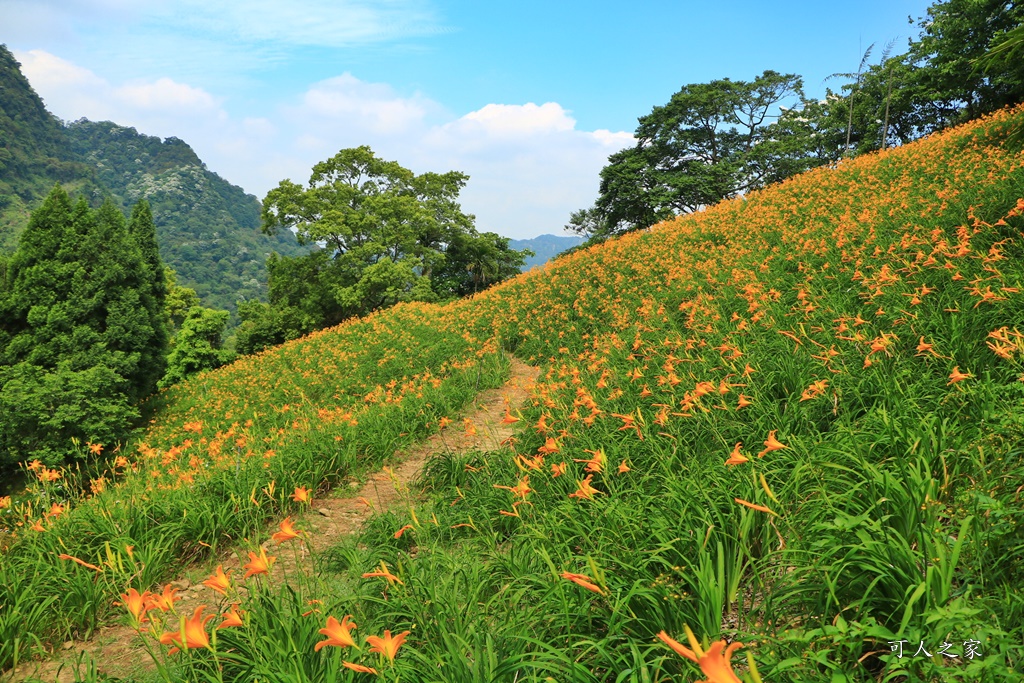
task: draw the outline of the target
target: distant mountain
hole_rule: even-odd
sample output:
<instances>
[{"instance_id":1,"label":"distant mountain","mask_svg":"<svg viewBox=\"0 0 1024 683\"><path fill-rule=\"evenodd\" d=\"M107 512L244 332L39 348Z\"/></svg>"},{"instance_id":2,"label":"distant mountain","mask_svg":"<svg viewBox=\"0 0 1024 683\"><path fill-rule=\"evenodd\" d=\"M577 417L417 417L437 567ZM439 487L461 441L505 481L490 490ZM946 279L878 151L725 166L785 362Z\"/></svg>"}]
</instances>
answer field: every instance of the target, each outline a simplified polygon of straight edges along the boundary
<instances>
[{"instance_id":1,"label":"distant mountain","mask_svg":"<svg viewBox=\"0 0 1024 683\"><path fill-rule=\"evenodd\" d=\"M177 138L160 139L111 122L94 122L84 119L66 125L49 113L20 70L20 66L5 46L0 47L0 251L12 252L30 214L57 181L72 193L83 194L96 206L107 196L124 209L145 198L152 206L162 260L177 271L179 284L195 289L206 306L234 311L236 300L265 299L267 276L265 260L273 250L285 256L306 252L288 230L270 238L260 231L260 201L207 169L189 145Z\"/></svg>"},{"instance_id":2,"label":"distant mountain","mask_svg":"<svg viewBox=\"0 0 1024 683\"><path fill-rule=\"evenodd\" d=\"M583 243L584 238L576 236L565 236L546 234L527 240L510 240L509 245L513 250L531 249L536 255L528 259L522 269L524 272L535 266L541 266L560 253Z\"/></svg>"}]
</instances>

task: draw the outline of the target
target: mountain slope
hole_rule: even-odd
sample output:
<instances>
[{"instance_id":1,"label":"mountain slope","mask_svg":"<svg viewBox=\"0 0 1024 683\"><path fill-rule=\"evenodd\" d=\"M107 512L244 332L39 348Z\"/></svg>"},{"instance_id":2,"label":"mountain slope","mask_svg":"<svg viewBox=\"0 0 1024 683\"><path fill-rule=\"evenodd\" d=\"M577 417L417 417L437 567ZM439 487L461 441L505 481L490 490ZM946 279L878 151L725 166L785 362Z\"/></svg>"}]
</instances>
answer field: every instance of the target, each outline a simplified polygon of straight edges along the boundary
<instances>
[{"instance_id":1,"label":"mountain slope","mask_svg":"<svg viewBox=\"0 0 1024 683\"><path fill-rule=\"evenodd\" d=\"M584 239L577 236L570 236L545 234L530 239L520 240L512 239L509 244L511 249L517 250L529 249L535 252L535 256L528 258L521 270L525 272L536 266L542 266L563 251L582 244Z\"/></svg>"},{"instance_id":2,"label":"mountain slope","mask_svg":"<svg viewBox=\"0 0 1024 683\"><path fill-rule=\"evenodd\" d=\"M47 111L43 103L20 71L20 66L5 46L0 45L0 251L12 251L16 245L17 236L27 223L29 214L57 182L63 183L68 189L93 194L99 191L90 167L77 161L67 149L61 122Z\"/></svg>"},{"instance_id":3,"label":"mountain slope","mask_svg":"<svg viewBox=\"0 0 1024 683\"><path fill-rule=\"evenodd\" d=\"M188 144L177 138L160 139L111 122L94 122L83 119L67 125L65 135L72 153L95 169L98 180L126 206L143 199L149 202L153 211L162 258L178 272L182 284L194 288L207 305L233 311L237 300L264 299L266 292L266 259L272 251L285 255L304 253L291 232L284 231L272 238L260 232L260 202L209 170Z\"/></svg>"},{"instance_id":4,"label":"mountain slope","mask_svg":"<svg viewBox=\"0 0 1024 683\"><path fill-rule=\"evenodd\" d=\"M288 256L306 252L288 231L271 238L260 233L260 201L207 169L189 145L177 138L162 140L110 122L93 122L83 119L65 126L49 112L20 71L20 66L5 46L0 45L0 143L0 250L12 251L29 215L57 181L70 191L85 194L94 206L108 196L124 210L143 198L151 203L162 259L179 273L179 283L195 289L205 305L234 311L236 300L265 299L267 275L265 261L272 250Z\"/></svg>"},{"instance_id":5,"label":"mountain slope","mask_svg":"<svg viewBox=\"0 0 1024 683\"><path fill-rule=\"evenodd\" d=\"M528 407L504 418L518 427L506 450L440 457L428 466L423 502L410 495L409 509L373 517L362 535L339 547L298 592L264 593L258 579L231 578L247 627L220 631L223 655L189 659L191 679L247 680L301 661L308 680L335 680L339 660L318 653L332 620L359 623L358 639L389 630L405 643L393 661L354 648L343 651L350 667L388 667L389 676L411 680L544 680L599 681L696 679L784 681L1019 681L1024 635L1022 584L1024 437L1024 154L1004 147L1007 129L1024 118L1022 107L908 145L811 172L745 197L580 251L474 296L447 305L405 304L325 330L189 380L154 398L145 442L126 450L131 465L108 470L117 483L51 514L26 505L6 514L26 527L0 565L0 645L31 632L59 642L74 628L89 628L127 587L154 588L181 565L175 556L216 558L215 544L245 537L245 549L290 552L266 542L267 525L300 508L301 493L361 475L416 434L478 427L458 421L457 408L508 373L508 352L542 367ZM934 655L948 642L956 656L914 656L918 644ZM130 556L146 558L142 581Z\"/></svg>"}]
</instances>

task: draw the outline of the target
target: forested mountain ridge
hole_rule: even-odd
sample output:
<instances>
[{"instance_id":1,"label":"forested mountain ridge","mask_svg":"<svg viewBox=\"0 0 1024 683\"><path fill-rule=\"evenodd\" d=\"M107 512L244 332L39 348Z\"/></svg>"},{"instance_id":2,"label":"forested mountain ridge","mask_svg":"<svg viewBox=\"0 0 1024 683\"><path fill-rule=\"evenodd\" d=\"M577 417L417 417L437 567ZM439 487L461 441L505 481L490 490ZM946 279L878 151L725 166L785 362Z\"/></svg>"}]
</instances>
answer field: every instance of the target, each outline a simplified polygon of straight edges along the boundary
<instances>
[{"instance_id":1,"label":"forested mountain ridge","mask_svg":"<svg viewBox=\"0 0 1024 683\"><path fill-rule=\"evenodd\" d=\"M71 190L91 195L100 191L89 166L74 159L66 146L61 121L49 113L20 70L18 63L6 48L0 44L0 253L13 251L17 242L17 236L27 223L30 211L36 207L57 181Z\"/></svg>"},{"instance_id":2,"label":"forested mountain ridge","mask_svg":"<svg viewBox=\"0 0 1024 683\"><path fill-rule=\"evenodd\" d=\"M64 130L71 152L95 169L98 180L125 206L146 199L152 207L163 260L177 272L181 283L196 290L207 306L233 311L237 300L265 299L267 279L265 261L272 251L286 256L305 252L290 232L268 237L260 231L260 202L207 168L187 143L173 136L163 140L111 122L94 122L82 119L66 126Z\"/></svg>"},{"instance_id":3,"label":"forested mountain ridge","mask_svg":"<svg viewBox=\"0 0 1024 683\"><path fill-rule=\"evenodd\" d=\"M510 240L509 245L512 249L519 250L528 249L534 252L534 256L528 257L522 269L524 272L536 266L542 266L559 254L571 248L578 246L584 242L583 237L572 235L560 235L544 234L533 238L520 240Z\"/></svg>"},{"instance_id":4,"label":"forested mountain ridge","mask_svg":"<svg viewBox=\"0 0 1024 683\"><path fill-rule=\"evenodd\" d=\"M0 252L12 252L32 210L37 207L56 181L74 193L84 193L95 206L107 196L124 210L145 198L151 205L163 262L177 271L179 284L195 289L206 306L234 311L236 300L266 299L266 257L273 252L291 256L305 251L289 231L270 237L260 231L260 202L209 170L187 143L173 136L163 140L111 122L92 122L84 118L66 125L47 111L44 104L28 82L10 51L0 44L0 190Z\"/></svg>"}]
</instances>

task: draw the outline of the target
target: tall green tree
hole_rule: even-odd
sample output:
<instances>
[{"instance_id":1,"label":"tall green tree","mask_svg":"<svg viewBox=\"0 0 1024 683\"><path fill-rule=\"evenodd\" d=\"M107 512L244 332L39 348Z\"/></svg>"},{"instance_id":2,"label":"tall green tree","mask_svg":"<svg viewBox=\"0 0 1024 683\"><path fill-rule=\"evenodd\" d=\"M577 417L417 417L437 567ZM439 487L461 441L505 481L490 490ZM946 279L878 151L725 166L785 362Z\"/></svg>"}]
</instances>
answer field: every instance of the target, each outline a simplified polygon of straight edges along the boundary
<instances>
[{"instance_id":1,"label":"tall green tree","mask_svg":"<svg viewBox=\"0 0 1024 683\"><path fill-rule=\"evenodd\" d=\"M676 214L690 212L786 177L800 164L791 144L771 132L776 108L784 101L802 96L802 82L798 76L767 70L752 81L719 80L683 86L664 106L655 106L651 113L640 118L636 131L637 145L612 155L601 173L600 194L595 206L600 218L598 230L609 234L645 227ZM581 226L592 225L591 216L581 214L573 221Z\"/></svg>"},{"instance_id":2,"label":"tall green tree","mask_svg":"<svg viewBox=\"0 0 1024 683\"><path fill-rule=\"evenodd\" d=\"M173 339L173 345L167 360L167 372L160 381L160 387L167 387L182 381L192 375L203 371L217 368L231 360L233 353L223 348L223 335L230 315L228 311L210 309L199 306L190 309Z\"/></svg>"},{"instance_id":3,"label":"tall green tree","mask_svg":"<svg viewBox=\"0 0 1024 683\"><path fill-rule=\"evenodd\" d=\"M463 212L457 198L469 177L459 172L415 174L394 161L379 159L368 146L342 150L330 159L316 164L306 187L284 180L263 201L263 229L270 234L282 229L295 229L301 244L315 243L322 248L308 256L268 260L270 304L249 303L238 309L243 321L238 333L238 351L245 353L402 301L433 301L463 295L518 273L525 257L496 235L476 233L473 216Z\"/></svg>"},{"instance_id":4,"label":"tall green tree","mask_svg":"<svg viewBox=\"0 0 1024 683\"><path fill-rule=\"evenodd\" d=\"M160 370L155 350L158 338L149 307L154 287L151 270L121 211L108 202L94 212L82 198L73 207L65 191L57 185L33 216L10 263L0 325L0 415L0 460L10 461L32 457L55 463L71 453L71 439L107 443L125 438L137 413L135 403L154 389Z\"/></svg>"},{"instance_id":5,"label":"tall green tree","mask_svg":"<svg viewBox=\"0 0 1024 683\"><path fill-rule=\"evenodd\" d=\"M142 258L144 270L139 292L142 304L146 311L153 334L151 342L142 351L141 367L149 369L142 381L144 391L151 391L165 373L169 335L166 305L168 285L159 251L155 226L148 202L142 200L133 207L128 227L129 233L139 248Z\"/></svg>"}]
</instances>

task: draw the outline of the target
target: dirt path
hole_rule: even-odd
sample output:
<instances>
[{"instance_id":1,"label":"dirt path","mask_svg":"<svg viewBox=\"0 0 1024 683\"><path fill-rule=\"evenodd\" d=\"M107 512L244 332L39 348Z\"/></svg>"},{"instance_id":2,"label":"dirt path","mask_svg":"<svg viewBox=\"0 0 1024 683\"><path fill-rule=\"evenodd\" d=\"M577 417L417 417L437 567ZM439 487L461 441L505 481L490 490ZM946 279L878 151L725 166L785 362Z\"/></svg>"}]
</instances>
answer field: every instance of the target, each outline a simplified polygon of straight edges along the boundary
<instances>
[{"instance_id":1,"label":"dirt path","mask_svg":"<svg viewBox=\"0 0 1024 683\"><path fill-rule=\"evenodd\" d=\"M347 535L356 533L372 514L389 510L411 501L411 484L419 478L426 463L432 456L449 451L497 450L513 431L512 427L501 423L507 406L514 410L525 402L539 370L512 357L512 377L501 388L482 391L471 404L472 410L446 429L404 452L396 452L391 465L373 474L361 485L353 479L348 487L340 487L324 498L314 499L309 511L292 519L296 528L306 532L306 541L297 552L280 552L271 576L282 576L311 566L310 556L335 545ZM153 669L152 661L142 646L135 631L125 626L102 627L87 642L66 642L52 660L23 663L7 676L11 683L36 680L73 683L75 662L87 655L94 660L98 671L111 677L124 678ZM219 596L202 583L220 563L234 580L241 577L243 560L232 550L219 559L189 569L171 584L182 598L175 606L178 613L189 615L199 605L217 603ZM276 542L269 540L262 545L272 552ZM463 420L468 420L476 430L469 430ZM277 531L276 523L269 531Z\"/></svg>"}]
</instances>

